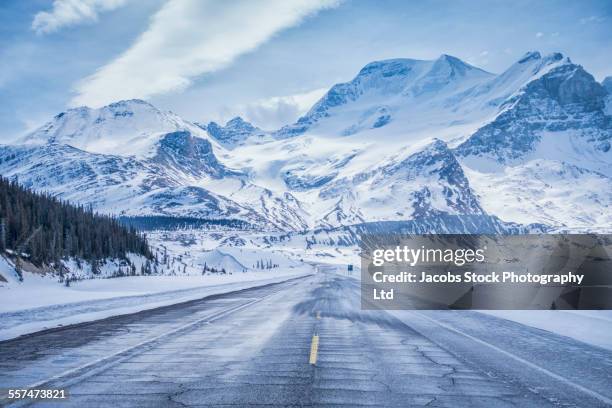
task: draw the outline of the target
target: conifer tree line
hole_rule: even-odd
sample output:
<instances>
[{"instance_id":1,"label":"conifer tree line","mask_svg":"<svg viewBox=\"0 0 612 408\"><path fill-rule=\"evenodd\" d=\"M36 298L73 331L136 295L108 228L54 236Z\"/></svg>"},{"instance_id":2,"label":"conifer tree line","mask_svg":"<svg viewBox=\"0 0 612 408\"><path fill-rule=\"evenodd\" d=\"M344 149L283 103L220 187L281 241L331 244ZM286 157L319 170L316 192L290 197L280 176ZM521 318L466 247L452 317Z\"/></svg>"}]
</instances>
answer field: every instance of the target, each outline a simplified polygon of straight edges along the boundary
<instances>
[{"instance_id":1,"label":"conifer tree line","mask_svg":"<svg viewBox=\"0 0 612 408\"><path fill-rule=\"evenodd\" d=\"M262 259L261 260L257 260L256 264L252 267L259 269L268 269L277 268L280 266L277 264L272 262L270 258L267 262Z\"/></svg>"},{"instance_id":2,"label":"conifer tree line","mask_svg":"<svg viewBox=\"0 0 612 408\"><path fill-rule=\"evenodd\" d=\"M125 259L128 252L142 255L150 259L154 259L145 237L133 228L126 228L113 217L94 213L92 209L74 205L46 194L35 193L21 186L15 181L11 181L0 176L0 251L10 250L25 254L28 260L36 265L58 264L61 259L73 257L94 263L105 258L118 258Z\"/></svg>"}]
</instances>

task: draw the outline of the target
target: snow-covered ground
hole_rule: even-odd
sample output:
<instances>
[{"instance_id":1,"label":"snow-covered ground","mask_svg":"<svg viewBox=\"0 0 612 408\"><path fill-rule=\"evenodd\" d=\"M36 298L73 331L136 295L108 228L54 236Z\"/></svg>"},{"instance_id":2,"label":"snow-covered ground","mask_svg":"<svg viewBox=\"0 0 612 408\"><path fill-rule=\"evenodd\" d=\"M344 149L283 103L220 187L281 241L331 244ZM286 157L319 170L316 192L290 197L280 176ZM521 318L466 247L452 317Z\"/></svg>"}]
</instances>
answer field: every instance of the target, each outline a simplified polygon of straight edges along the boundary
<instances>
[{"instance_id":1,"label":"snow-covered ground","mask_svg":"<svg viewBox=\"0 0 612 408\"><path fill-rule=\"evenodd\" d=\"M282 281L312 273L316 269L311 265L305 263L300 266L269 272L250 272L228 275L184 276L141 276L107 279L93 279L77 282L68 287L58 284L55 278L26 274L23 282L0 286L0 340L5 340L44 329L78 323L146 310L196 299L204 297Z\"/></svg>"},{"instance_id":2,"label":"snow-covered ground","mask_svg":"<svg viewBox=\"0 0 612 408\"><path fill-rule=\"evenodd\" d=\"M348 247L341 250L320 246L304 251L304 237L300 236L284 239L281 243L268 234L240 231L209 231L197 229L185 229L176 231L150 231L148 235L157 263L152 262L152 276L129 276L112 278L120 270L129 275L130 268L119 261L106 262L97 275L92 274L87 262L70 260L64 262L72 279L69 287L60 282L59 275L24 272L24 280L20 282L10 259L0 256L0 274L6 281L0 280L0 341L47 328L88 321L149 309L208 296L284 280L314 272L317 264L334 263L341 269L358 260L356 248ZM130 255L137 275L144 260Z\"/></svg>"},{"instance_id":3,"label":"snow-covered ground","mask_svg":"<svg viewBox=\"0 0 612 408\"><path fill-rule=\"evenodd\" d=\"M504 319L571 338L585 343L612 350L612 310L581 310L577 311L563 310L479 310L478 312ZM328 270L360 281L361 275L358 265L355 265L355 271L349 276L344 268L338 267ZM410 314L400 310L390 312L401 320L410 321Z\"/></svg>"},{"instance_id":4,"label":"snow-covered ground","mask_svg":"<svg viewBox=\"0 0 612 408\"><path fill-rule=\"evenodd\" d=\"M511 311L505 310L503 311L480 311L484 313L562 335L590 344L612 350L612 311L608 310L578 311L547 310Z\"/></svg>"}]
</instances>

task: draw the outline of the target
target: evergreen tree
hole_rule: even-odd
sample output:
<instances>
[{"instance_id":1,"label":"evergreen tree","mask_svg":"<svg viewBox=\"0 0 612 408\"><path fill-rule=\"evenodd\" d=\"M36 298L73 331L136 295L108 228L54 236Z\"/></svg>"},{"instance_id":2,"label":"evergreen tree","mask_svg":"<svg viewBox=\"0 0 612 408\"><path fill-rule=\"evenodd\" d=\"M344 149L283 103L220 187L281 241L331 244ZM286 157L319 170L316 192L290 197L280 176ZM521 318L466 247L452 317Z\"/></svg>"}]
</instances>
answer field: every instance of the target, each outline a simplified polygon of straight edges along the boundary
<instances>
[{"instance_id":1,"label":"evergreen tree","mask_svg":"<svg viewBox=\"0 0 612 408\"><path fill-rule=\"evenodd\" d=\"M29 261L36 265L53 265L58 267L61 259L69 257L90 261L94 268L94 273L98 271L98 262L106 258L127 259L127 253L139 254L151 259L152 255L145 236L139 233L133 228L125 227L112 217L94 213L91 206L73 205L46 194L34 193L21 186L16 182L0 177L0 251L11 250L19 257L27 256Z\"/></svg>"}]
</instances>

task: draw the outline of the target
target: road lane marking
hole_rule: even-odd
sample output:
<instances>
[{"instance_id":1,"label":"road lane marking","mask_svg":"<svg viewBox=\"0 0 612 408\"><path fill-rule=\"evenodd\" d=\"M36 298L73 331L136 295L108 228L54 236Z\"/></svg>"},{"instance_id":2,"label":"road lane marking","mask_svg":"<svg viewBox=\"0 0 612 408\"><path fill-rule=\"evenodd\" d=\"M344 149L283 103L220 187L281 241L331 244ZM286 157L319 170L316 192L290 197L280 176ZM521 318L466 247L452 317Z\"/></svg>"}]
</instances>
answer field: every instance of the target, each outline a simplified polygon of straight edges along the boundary
<instances>
[{"instance_id":1,"label":"road lane marking","mask_svg":"<svg viewBox=\"0 0 612 408\"><path fill-rule=\"evenodd\" d=\"M419 316L450 331L468 338L473 341L490 348L518 362L526 365L531 368L557 380L582 392L609 405L612 405L612 399L611 399L592 390L582 386L568 379L546 369L513 354L494 345L454 328L454 327L438 321L423 314L414 312Z\"/></svg>"},{"instance_id":2,"label":"road lane marking","mask_svg":"<svg viewBox=\"0 0 612 408\"><path fill-rule=\"evenodd\" d=\"M317 335L313 335L311 344L310 353L309 363L312 365L316 365L317 359L319 340L319 336Z\"/></svg>"},{"instance_id":3,"label":"road lane marking","mask_svg":"<svg viewBox=\"0 0 612 408\"><path fill-rule=\"evenodd\" d=\"M108 356L102 357L78 367L73 368L51 377L40 381L25 387L27 389L39 389L51 384L56 381L60 381L64 378L74 376L72 379L69 379L60 385L72 385L100 372L104 371L114 364L120 363L139 354L140 349L153 345L160 340L199 325L208 325L215 321L252 305L260 302L274 295L281 293L283 288L259 298L239 305L207 316L151 338L134 345L125 348ZM30 400L23 400L19 401L8 401L12 407L34 404L34 402ZM8 400L4 398L0 398L0 405ZM291 287L298 283L292 283Z\"/></svg>"}]
</instances>

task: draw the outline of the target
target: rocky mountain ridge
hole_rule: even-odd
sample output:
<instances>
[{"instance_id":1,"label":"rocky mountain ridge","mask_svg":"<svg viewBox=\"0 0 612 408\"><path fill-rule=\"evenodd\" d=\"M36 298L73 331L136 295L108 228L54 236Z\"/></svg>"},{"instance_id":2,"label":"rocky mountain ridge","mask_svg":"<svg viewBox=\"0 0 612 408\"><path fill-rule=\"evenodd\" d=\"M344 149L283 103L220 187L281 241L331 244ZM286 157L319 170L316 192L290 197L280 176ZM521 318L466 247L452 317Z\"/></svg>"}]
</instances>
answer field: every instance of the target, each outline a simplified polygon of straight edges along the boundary
<instances>
[{"instance_id":1,"label":"rocky mountain ridge","mask_svg":"<svg viewBox=\"0 0 612 408\"><path fill-rule=\"evenodd\" d=\"M99 109L79 108L60 113L48 123L13 145L0 146L0 174L18 178L23 184L118 215L174 216L239 220L261 230L299 232L315 228L330 230L352 225L382 222L419 222L442 231L452 232L454 227L484 225L477 222L457 223L456 217L475 217L524 224L544 224L552 228L598 228L612 225L610 212L612 184L610 79L598 83L584 68L559 53L544 56L530 51L502 74L494 75L445 54L433 61L398 59L368 63L353 80L333 86L300 120L268 134L238 117L221 126L213 122L204 125L193 123L139 100L121 101ZM581 187L568 196L568 178Z\"/></svg>"}]
</instances>

